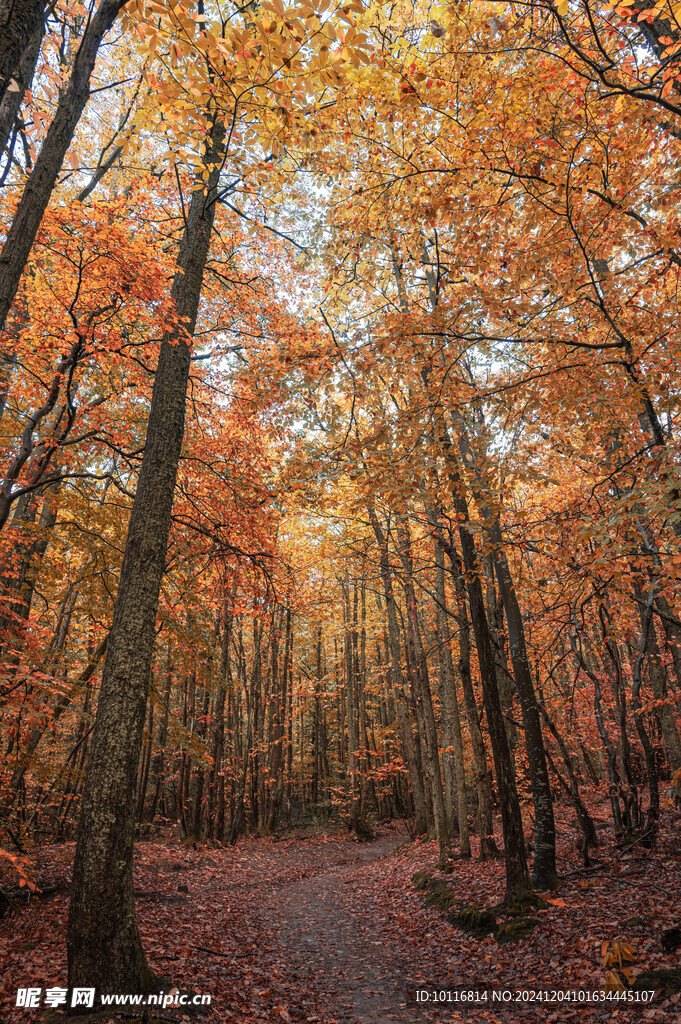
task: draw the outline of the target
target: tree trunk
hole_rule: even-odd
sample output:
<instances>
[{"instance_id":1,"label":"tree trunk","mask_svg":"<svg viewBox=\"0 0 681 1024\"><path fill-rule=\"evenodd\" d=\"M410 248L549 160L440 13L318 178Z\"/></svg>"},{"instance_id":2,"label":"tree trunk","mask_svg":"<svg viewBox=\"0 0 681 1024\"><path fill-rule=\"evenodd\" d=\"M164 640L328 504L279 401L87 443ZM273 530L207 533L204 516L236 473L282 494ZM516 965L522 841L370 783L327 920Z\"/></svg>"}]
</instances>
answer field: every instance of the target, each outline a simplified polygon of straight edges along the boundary
<instances>
[{"instance_id":1,"label":"tree trunk","mask_svg":"<svg viewBox=\"0 0 681 1024\"><path fill-rule=\"evenodd\" d=\"M461 562L451 538L447 539L439 528L436 539L448 556L455 587L458 623L459 669L473 757L473 767L478 801L477 822L480 839L480 860L494 859L499 853L493 835L492 797L485 745L481 730L476 699L471 676L471 660L470 627L466 599L466 589Z\"/></svg>"},{"instance_id":2,"label":"tree trunk","mask_svg":"<svg viewBox=\"0 0 681 1024\"><path fill-rule=\"evenodd\" d=\"M90 94L90 81L101 42L114 23L126 0L101 0L99 7L89 24L79 46L69 81L60 98L55 114L42 145L34 167L27 182L0 255L0 330L3 329L41 223L49 202L65 157L73 138L74 132ZM35 21L31 26L31 32L36 26Z\"/></svg>"},{"instance_id":3,"label":"tree trunk","mask_svg":"<svg viewBox=\"0 0 681 1024\"><path fill-rule=\"evenodd\" d=\"M478 454L470 444L462 418L458 416L459 434L459 446L474 478L473 489L491 544L491 556L505 614L515 683L520 700L535 815L535 847L532 882L537 888L552 889L558 886L558 878L556 870L555 827L551 789L542 733L540 714L534 689L522 615L506 554L498 515L493 509L479 462Z\"/></svg>"},{"instance_id":4,"label":"tree trunk","mask_svg":"<svg viewBox=\"0 0 681 1024\"><path fill-rule=\"evenodd\" d=\"M463 859L471 856L465 783L464 751L457 691L450 645L450 636L445 587L444 554L439 544L435 543L434 547L436 568L436 635L440 668L441 690L441 701L447 725L447 734L453 748L454 780L455 784L452 802L456 798L460 854Z\"/></svg>"},{"instance_id":5,"label":"tree trunk","mask_svg":"<svg viewBox=\"0 0 681 1024\"><path fill-rule=\"evenodd\" d=\"M368 515L379 547L381 576L382 578L388 624L388 636L390 655L390 677L395 698L402 745L411 783L415 815L415 830L417 835L423 835L427 830L426 804L422 777L418 766L404 692L404 682L401 664L399 633L388 551L387 540L373 508L368 506Z\"/></svg>"},{"instance_id":6,"label":"tree trunk","mask_svg":"<svg viewBox=\"0 0 681 1024\"><path fill-rule=\"evenodd\" d=\"M412 650L413 676L415 684L415 696L423 722L423 736L427 762L432 787L434 820L439 849L439 862L443 866L451 857L440 766L438 737L427 665L422 643L414 585L409 533L404 521L399 519L398 532L400 558L402 563L403 583L407 604L408 635Z\"/></svg>"},{"instance_id":7,"label":"tree trunk","mask_svg":"<svg viewBox=\"0 0 681 1024\"><path fill-rule=\"evenodd\" d=\"M183 325L162 339L151 404L144 454L130 520L88 764L77 837L67 938L69 986L90 986L102 991L136 993L151 989L157 982L145 959L135 915L132 866L134 822L134 793L155 635L156 614L162 577L165 570L174 490L184 432L186 395L190 363L189 339L195 327L213 223L225 132L222 120L215 120L207 142L205 162L209 169L206 187L193 192L171 294ZM101 6L93 25L105 7Z\"/></svg>"},{"instance_id":8,"label":"tree trunk","mask_svg":"<svg viewBox=\"0 0 681 1024\"><path fill-rule=\"evenodd\" d=\"M530 890L521 814L510 750L503 718L492 645L488 627L477 552L473 536L468 526L469 514L457 461L445 424L440 424L440 437L447 463L447 471L452 487L452 502L459 519L459 534L466 577L466 585L479 663L484 703L496 773L505 846L506 884L506 900L510 900L517 894Z\"/></svg>"},{"instance_id":9,"label":"tree trunk","mask_svg":"<svg viewBox=\"0 0 681 1024\"><path fill-rule=\"evenodd\" d=\"M0 0L0 101L4 98L12 79L18 75L22 57L35 32L39 31L44 19L44 0Z\"/></svg>"}]
</instances>

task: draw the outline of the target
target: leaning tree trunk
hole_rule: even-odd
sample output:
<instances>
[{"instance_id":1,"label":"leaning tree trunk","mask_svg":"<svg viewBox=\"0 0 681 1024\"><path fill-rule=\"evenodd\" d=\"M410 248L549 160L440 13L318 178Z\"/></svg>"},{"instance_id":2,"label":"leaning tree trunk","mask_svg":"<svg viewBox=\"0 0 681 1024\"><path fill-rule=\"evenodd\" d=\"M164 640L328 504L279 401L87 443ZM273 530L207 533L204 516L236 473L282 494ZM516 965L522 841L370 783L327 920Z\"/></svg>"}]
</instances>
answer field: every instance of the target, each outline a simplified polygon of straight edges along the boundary
<instances>
[{"instance_id":1,"label":"leaning tree trunk","mask_svg":"<svg viewBox=\"0 0 681 1024\"><path fill-rule=\"evenodd\" d=\"M40 19L21 55L18 66L13 75L15 85L12 91L5 91L0 102L0 153L4 152L16 123L17 116L27 89L31 87L34 73L40 52L45 29L44 19ZM3 84L0 83L0 92ZM13 141L17 138L14 134Z\"/></svg>"},{"instance_id":2,"label":"leaning tree trunk","mask_svg":"<svg viewBox=\"0 0 681 1024\"><path fill-rule=\"evenodd\" d=\"M75 131L90 94L90 81L101 42L114 23L126 0L102 0L80 43L68 83L61 96L54 116L42 145L34 167L27 181L0 256L0 331L4 326L32 248Z\"/></svg>"},{"instance_id":3,"label":"leaning tree trunk","mask_svg":"<svg viewBox=\"0 0 681 1024\"><path fill-rule=\"evenodd\" d=\"M22 58L31 38L40 28L43 22L45 5L43 0L0 0L0 100L3 99L13 79L15 88Z\"/></svg>"},{"instance_id":4,"label":"leaning tree trunk","mask_svg":"<svg viewBox=\"0 0 681 1024\"><path fill-rule=\"evenodd\" d=\"M135 914L132 866L135 786L145 714L160 585L165 570L174 490L184 432L186 394L190 364L189 337L194 331L212 230L225 130L222 121L215 119L208 141L205 162L210 169L205 188L193 192L171 294L182 325L163 337L153 391L143 460L130 520L86 776L77 839L67 937L69 986L92 986L105 991L135 993L150 989L155 980L144 955Z\"/></svg>"}]
</instances>

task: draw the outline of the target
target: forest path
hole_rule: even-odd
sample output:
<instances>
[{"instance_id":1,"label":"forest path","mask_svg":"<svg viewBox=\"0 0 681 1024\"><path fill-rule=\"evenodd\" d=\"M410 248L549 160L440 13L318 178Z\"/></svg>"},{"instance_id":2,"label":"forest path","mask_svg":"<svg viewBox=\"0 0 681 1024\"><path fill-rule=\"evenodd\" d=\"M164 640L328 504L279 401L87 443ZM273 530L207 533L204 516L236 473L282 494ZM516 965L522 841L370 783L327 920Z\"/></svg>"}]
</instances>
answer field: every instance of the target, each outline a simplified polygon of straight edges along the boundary
<instances>
[{"instance_id":1,"label":"forest path","mask_svg":"<svg viewBox=\"0 0 681 1024\"><path fill-rule=\"evenodd\" d=\"M320 862L307 877L292 883L271 887L267 903L258 914L260 927L285 950L301 983L317 989L322 1002L328 1003L328 1013L341 1024L410 1024L417 1019L417 1011L405 1007L405 966L400 957L388 948L372 909L364 900L352 900L364 879L363 868L389 856L408 839L406 832L357 846L352 862Z\"/></svg>"}]
</instances>

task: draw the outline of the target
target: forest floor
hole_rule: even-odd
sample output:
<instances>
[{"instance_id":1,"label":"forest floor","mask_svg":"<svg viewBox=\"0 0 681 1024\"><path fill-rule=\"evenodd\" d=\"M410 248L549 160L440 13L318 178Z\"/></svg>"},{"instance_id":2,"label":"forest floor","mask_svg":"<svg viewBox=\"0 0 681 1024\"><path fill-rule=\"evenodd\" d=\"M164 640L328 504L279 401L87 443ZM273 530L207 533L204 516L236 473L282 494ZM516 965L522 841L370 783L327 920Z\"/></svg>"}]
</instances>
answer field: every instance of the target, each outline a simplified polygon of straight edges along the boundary
<instances>
[{"instance_id":1,"label":"forest floor","mask_svg":"<svg viewBox=\"0 0 681 1024\"><path fill-rule=\"evenodd\" d=\"M199 1024L301 1024L421 1024L462 1021L473 1024L536 1021L649 1021L676 1024L681 1020L681 996L647 1005L516 1002L504 1005L488 1002L444 1007L406 1005L405 986L453 984L518 992L522 990L600 990L604 987L603 943L626 942L634 949L633 974L658 967L681 967L681 951L663 953L659 937L665 929L681 924L681 830L677 819L663 827L655 851L615 847L610 829L601 829L600 862L589 869L579 867L569 809L559 808L559 870L563 881L546 908L535 913L539 925L520 943L501 945L490 935L478 940L426 906L411 877L419 869L436 870L436 844L411 840L399 822L380 826L372 843L359 844L342 831L243 840L234 848L196 848L173 840L141 842L136 847L135 882L140 929L151 966L181 990L212 995L212 1006L196 1010L150 1010L148 1021L195 1021ZM0 923L0 1023L69 1020L66 1013L15 1007L17 987L66 987L65 934L73 843L36 850L32 858L39 884L57 887L48 898L32 900ZM504 862L481 862L459 860L446 880L460 901L489 907L503 898ZM142 1019L108 1011L89 1016L99 1022Z\"/></svg>"}]
</instances>

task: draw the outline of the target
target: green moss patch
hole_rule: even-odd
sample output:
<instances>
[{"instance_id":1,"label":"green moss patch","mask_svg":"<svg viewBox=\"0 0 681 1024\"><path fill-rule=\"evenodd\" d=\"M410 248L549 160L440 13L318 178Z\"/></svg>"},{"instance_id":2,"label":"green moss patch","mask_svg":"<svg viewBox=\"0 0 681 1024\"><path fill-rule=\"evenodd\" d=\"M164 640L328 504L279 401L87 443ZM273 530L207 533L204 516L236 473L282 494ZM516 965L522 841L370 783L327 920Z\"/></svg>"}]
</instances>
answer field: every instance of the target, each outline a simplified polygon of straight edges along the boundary
<instances>
[{"instance_id":1,"label":"green moss patch","mask_svg":"<svg viewBox=\"0 0 681 1024\"><path fill-rule=\"evenodd\" d=\"M456 899L454 894L450 888L444 883L436 883L429 886L429 890L424 901L426 906L436 909L443 913L451 909Z\"/></svg>"},{"instance_id":2,"label":"green moss patch","mask_svg":"<svg viewBox=\"0 0 681 1024\"><path fill-rule=\"evenodd\" d=\"M512 895L505 906L505 913L507 917L514 918L524 918L534 910L546 909L549 905L537 893L531 892L526 892L516 895Z\"/></svg>"},{"instance_id":3,"label":"green moss patch","mask_svg":"<svg viewBox=\"0 0 681 1024\"><path fill-rule=\"evenodd\" d=\"M432 877L428 871L422 870L416 872L412 877L412 883L417 891L422 891L428 888Z\"/></svg>"},{"instance_id":4,"label":"green moss patch","mask_svg":"<svg viewBox=\"0 0 681 1024\"><path fill-rule=\"evenodd\" d=\"M540 922L535 918L529 917L515 917L505 921L500 924L495 933L495 938L497 942L501 944L518 941L526 937Z\"/></svg>"},{"instance_id":5,"label":"green moss patch","mask_svg":"<svg viewBox=\"0 0 681 1024\"><path fill-rule=\"evenodd\" d=\"M657 969L641 973L636 978L633 985L633 990L639 992L646 990L654 990L661 993L664 998L681 993L681 968L672 968L670 969Z\"/></svg>"},{"instance_id":6,"label":"green moss patch","mask_svg":"<svg viewBox=\"0 0 681 1024\"><path fill-rule=\"evenodd\" d=\"M458 912L448 915L451 923L477 937L482 937L493 932L497 924L496 908L482 908L476 905L463 906Z\"/></svg>"}]
</instances>

